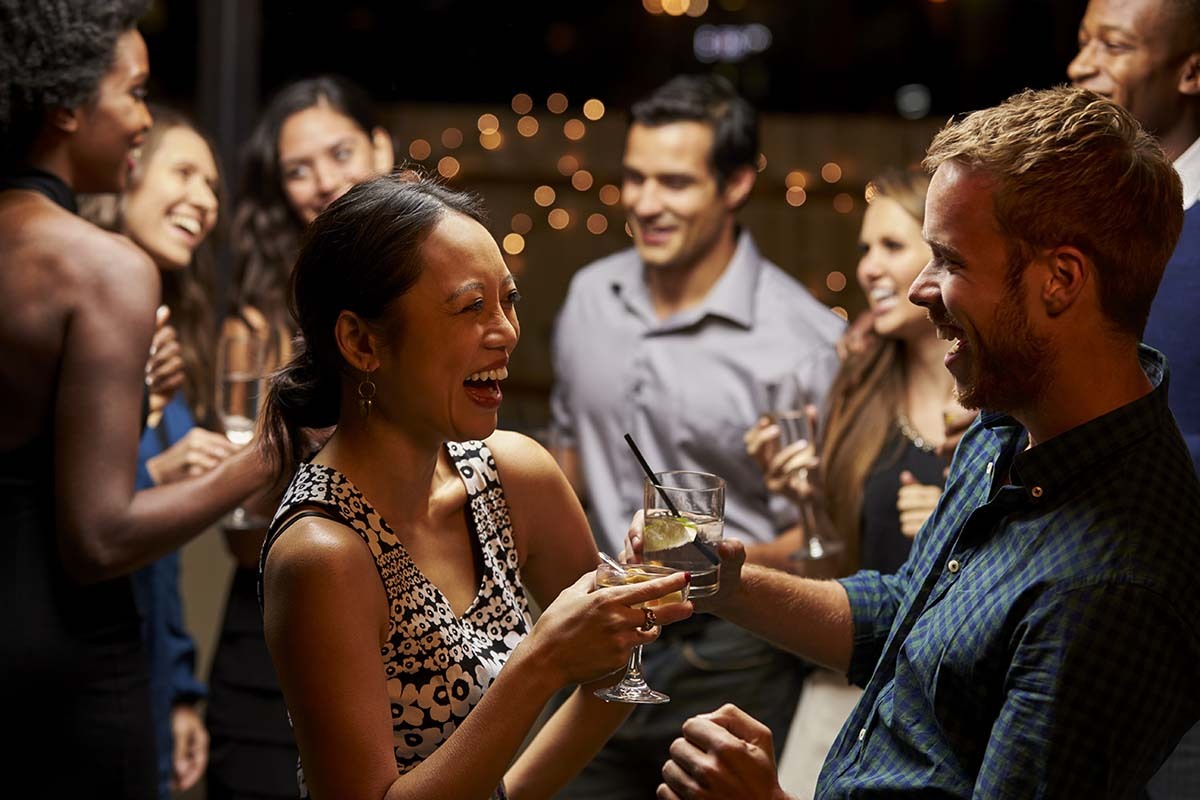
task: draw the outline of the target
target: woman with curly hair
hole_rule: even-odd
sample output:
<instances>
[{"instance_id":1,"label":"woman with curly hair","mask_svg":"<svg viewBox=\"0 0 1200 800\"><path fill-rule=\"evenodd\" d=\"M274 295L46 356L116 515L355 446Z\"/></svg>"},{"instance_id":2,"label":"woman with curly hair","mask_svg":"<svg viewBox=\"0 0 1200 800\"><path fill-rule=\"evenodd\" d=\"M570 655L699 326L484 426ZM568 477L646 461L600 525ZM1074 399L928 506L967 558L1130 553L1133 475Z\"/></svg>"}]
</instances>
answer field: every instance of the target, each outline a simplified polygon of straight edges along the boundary
<instances>
[{"instance_id":1,"label":"woman with curly hair","mask_svg":"<svg viewBox=\"0 0 1200 800\"><path fill-rule=\"evenodd\" d=\"M238 268L235 314L222 325L225 332L245 337L250 333L266 341L271 365L283 364L290 356L294 330L287 311L286 290L303 231L326 206L357 182L391 170L394 163L393 140L380 123L364 91L340 78L322 76L289 84L273 95L243 150L240 188L232 235ZM284 701L263 637L263 622L256 595L257 566L265 529L254 520L273 511L272 507L252 508L247 523L225 529L229 548L238 565L231 585L211 675L207 720L213 743L207 782L209 800L252 794L257 797L295 797L296 748Z\"/></svg>"},{"instance_id":2,"label":"woman with curly hair","mask_svg":"<svg viewBox=\"0 0 1200 800\"><path fill-rule=\"evenodd\" d=\"M161 289L155 265L139 247L76 216L75 192L120 192L152 120L143 101L149 64L145 44L134 26L146 3L129 0L0 0L0 252L5 253L0 283L0 512L7 544L0 590L0 701L9 733L3 756L10 782L36 781L36 794L47 797L156 798L154 748L147 691L147 671L129 573L181 546L262 481L267 467L249 447L206 475L135 493L137 448L144 417L145 369Z\"/></svg>"},{"instance_id":3,"label":"woman with curly hair","mask_svg":"<svg viewBox=\"0 0 1200 800\"><path fill-rule=\"evenodd\" d=\"M213 269L212 236L218 220L222 180L214 146L185 115L168 108L152 105L154 123L147 134L125 192L119 195L91 195L80 199L81 215L102 227L126 235L154 261L162 280L162 307L177 335L165 357L180 374L180 389L152 410L139 446L137 489L162 485L211 470L238 450L223 434L200 427L213 412ZM179 555L176 551L136 571L131 578L141 614L150 675L151 708L156 731L160 800L169 800L172 788L187 790L200 779L208 759L208 736L195 706L207 690L194 676L195 644L184 626L179 588Z\"/></svg>"}]
</instances>

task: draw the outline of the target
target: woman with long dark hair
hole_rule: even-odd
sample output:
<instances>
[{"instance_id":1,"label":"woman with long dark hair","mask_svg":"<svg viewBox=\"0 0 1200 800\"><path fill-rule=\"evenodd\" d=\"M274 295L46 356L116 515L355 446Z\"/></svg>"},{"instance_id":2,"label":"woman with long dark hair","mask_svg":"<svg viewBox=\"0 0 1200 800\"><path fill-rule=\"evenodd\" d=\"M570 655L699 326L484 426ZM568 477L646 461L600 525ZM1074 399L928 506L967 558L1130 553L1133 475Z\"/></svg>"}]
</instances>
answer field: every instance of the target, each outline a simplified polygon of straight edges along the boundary
<instances>
[{"instance_id":1,"label":"woman with long dark hair","mask_svg":"<svg viewBox=\"0 0 1200 800\"><path fill-rule=\"evenodd\" d=\"M363 90L341 78L322 76L286 85L271 98L243 150L241 175L232 233L236 264L234 313L221 325L226 334L265 340L268 352L268 370L287 362L295 332L286 301L288 281L305 227L330 203L357 182L391 170L394 163L393 143ZM243 524L226 526L226 541L237 565L229 594L211 675L207 720L213 741L207 785L211 800L246 794L262 797L294 797L297 751L278 683L263 638L262 618L255 591L264 524L260 518L274 510L259 503L250 505Z\"/></svg>"},{"instance_id":2,"label":"woman with long dark hair","mask_svg":"<svg viewBox=\"0 0 1200 800\"><path fill-rule=\"evenodd\" d=\"M686 583L684 573L635 585L595 590L596 548L579 502L551 456L532 439L495 429L509 357L519 338L518 292L475 199L432 182L388 175L354 187L313 222L293 273L294 313L306 345L273 380L264 417L262 445L284 472L296 471L263 548L263 603L267 638L300 746L303 784L314 797L501 798L547 798L590 759L629 711L579 687L512 764L544 704L564 685L592 681L621 666L633 645L656 637L652 616L631 605L677 591ZM337 426L326 445L310 461L297 461L300 430ZM675 603L654 609L661 623L689 616L690 604ZM531 597L547 609L533 625L529 608Z\"/></svg>"}]
</instances>

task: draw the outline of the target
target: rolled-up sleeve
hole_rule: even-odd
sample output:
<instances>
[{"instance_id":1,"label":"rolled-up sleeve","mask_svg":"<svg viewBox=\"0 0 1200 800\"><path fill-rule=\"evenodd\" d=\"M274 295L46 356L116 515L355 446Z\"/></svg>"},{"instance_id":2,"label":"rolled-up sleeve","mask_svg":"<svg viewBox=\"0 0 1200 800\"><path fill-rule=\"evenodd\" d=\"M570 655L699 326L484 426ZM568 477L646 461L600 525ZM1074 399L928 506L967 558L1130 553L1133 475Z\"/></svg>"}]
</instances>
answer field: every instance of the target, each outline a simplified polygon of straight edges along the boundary
<instances>
[{"instance_id":1,"label":"rolled-up sleeve","mask_svg":"<svg viewBox=\"0 0 1200 800\"><path fill-rule=\"evenodd\" d=\"M906 577L902 572L895 575L885 575L875 571L861 571L839 581L845 589L849 598L853 625L853 650L847 676L851 683L860 686L865 686L875 669L896 616L904 598Z\"/></svg>"}]
</instances>

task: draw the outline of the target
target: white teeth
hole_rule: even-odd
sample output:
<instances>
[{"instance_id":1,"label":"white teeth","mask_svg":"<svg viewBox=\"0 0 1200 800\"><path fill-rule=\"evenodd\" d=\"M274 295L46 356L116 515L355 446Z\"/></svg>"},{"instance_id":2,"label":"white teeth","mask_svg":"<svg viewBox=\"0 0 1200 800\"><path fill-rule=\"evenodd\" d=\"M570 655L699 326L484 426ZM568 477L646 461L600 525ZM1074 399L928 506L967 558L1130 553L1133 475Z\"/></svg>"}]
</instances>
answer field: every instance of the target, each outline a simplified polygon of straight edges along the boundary
<instances>
[{"instance_id":1,"label":"white teeth","mask_svg":"<svg viewBox=\"0 0 1200 800\"><path fill-rule=\"evenodd\" d=\"M870 290L869 298L873 301L877 302L889 299L895 296L895 290L883 287L877 287Z\"/></svg>"},{"instance_id":2,"label":"white teeth","mask_svg":"<svg viewBox=\"0 0 1200 800\"><path fill-rule=\"evenodd\" d=\"M467 381L476 382L481 382L497 380L505 380L508 376L508 371L506 367L492 370L478 372L468 376Z\"/></svg>"},{"instance_id":3,"label":"white teeth","mask_svg":"<svg viewBox=\"0 0 1200 800\"><path fill-rule=\"evenodd\" d=\"M193 235L199 234L202 228L200 221L192 217L176 214L171 214L168 218L171 223L183 229Z\"/></svg>"}]
</instances>

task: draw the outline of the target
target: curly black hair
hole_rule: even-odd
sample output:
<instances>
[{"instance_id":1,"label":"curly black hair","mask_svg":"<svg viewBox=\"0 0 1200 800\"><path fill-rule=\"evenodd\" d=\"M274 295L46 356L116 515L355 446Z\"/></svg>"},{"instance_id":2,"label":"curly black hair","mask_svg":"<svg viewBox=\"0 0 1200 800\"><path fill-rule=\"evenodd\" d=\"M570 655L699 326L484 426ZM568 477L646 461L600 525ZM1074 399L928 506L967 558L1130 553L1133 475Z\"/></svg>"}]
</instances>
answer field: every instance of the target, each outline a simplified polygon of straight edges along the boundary
<instances>
[{"instance_id":1,"label":"curly black hair","mask_svg":"<svg viewBox=\"0 0 1200 800\"><path fill-rule=\"evenodd\" d=\"M102 77L111 66L116 42L121 34L131 29L147 9L150 0L0 0L0 141L0 158L6 160L23 158L41 126L45 110L56 106L73 108L92 98Z\"/></svg>"}]
</instances>

